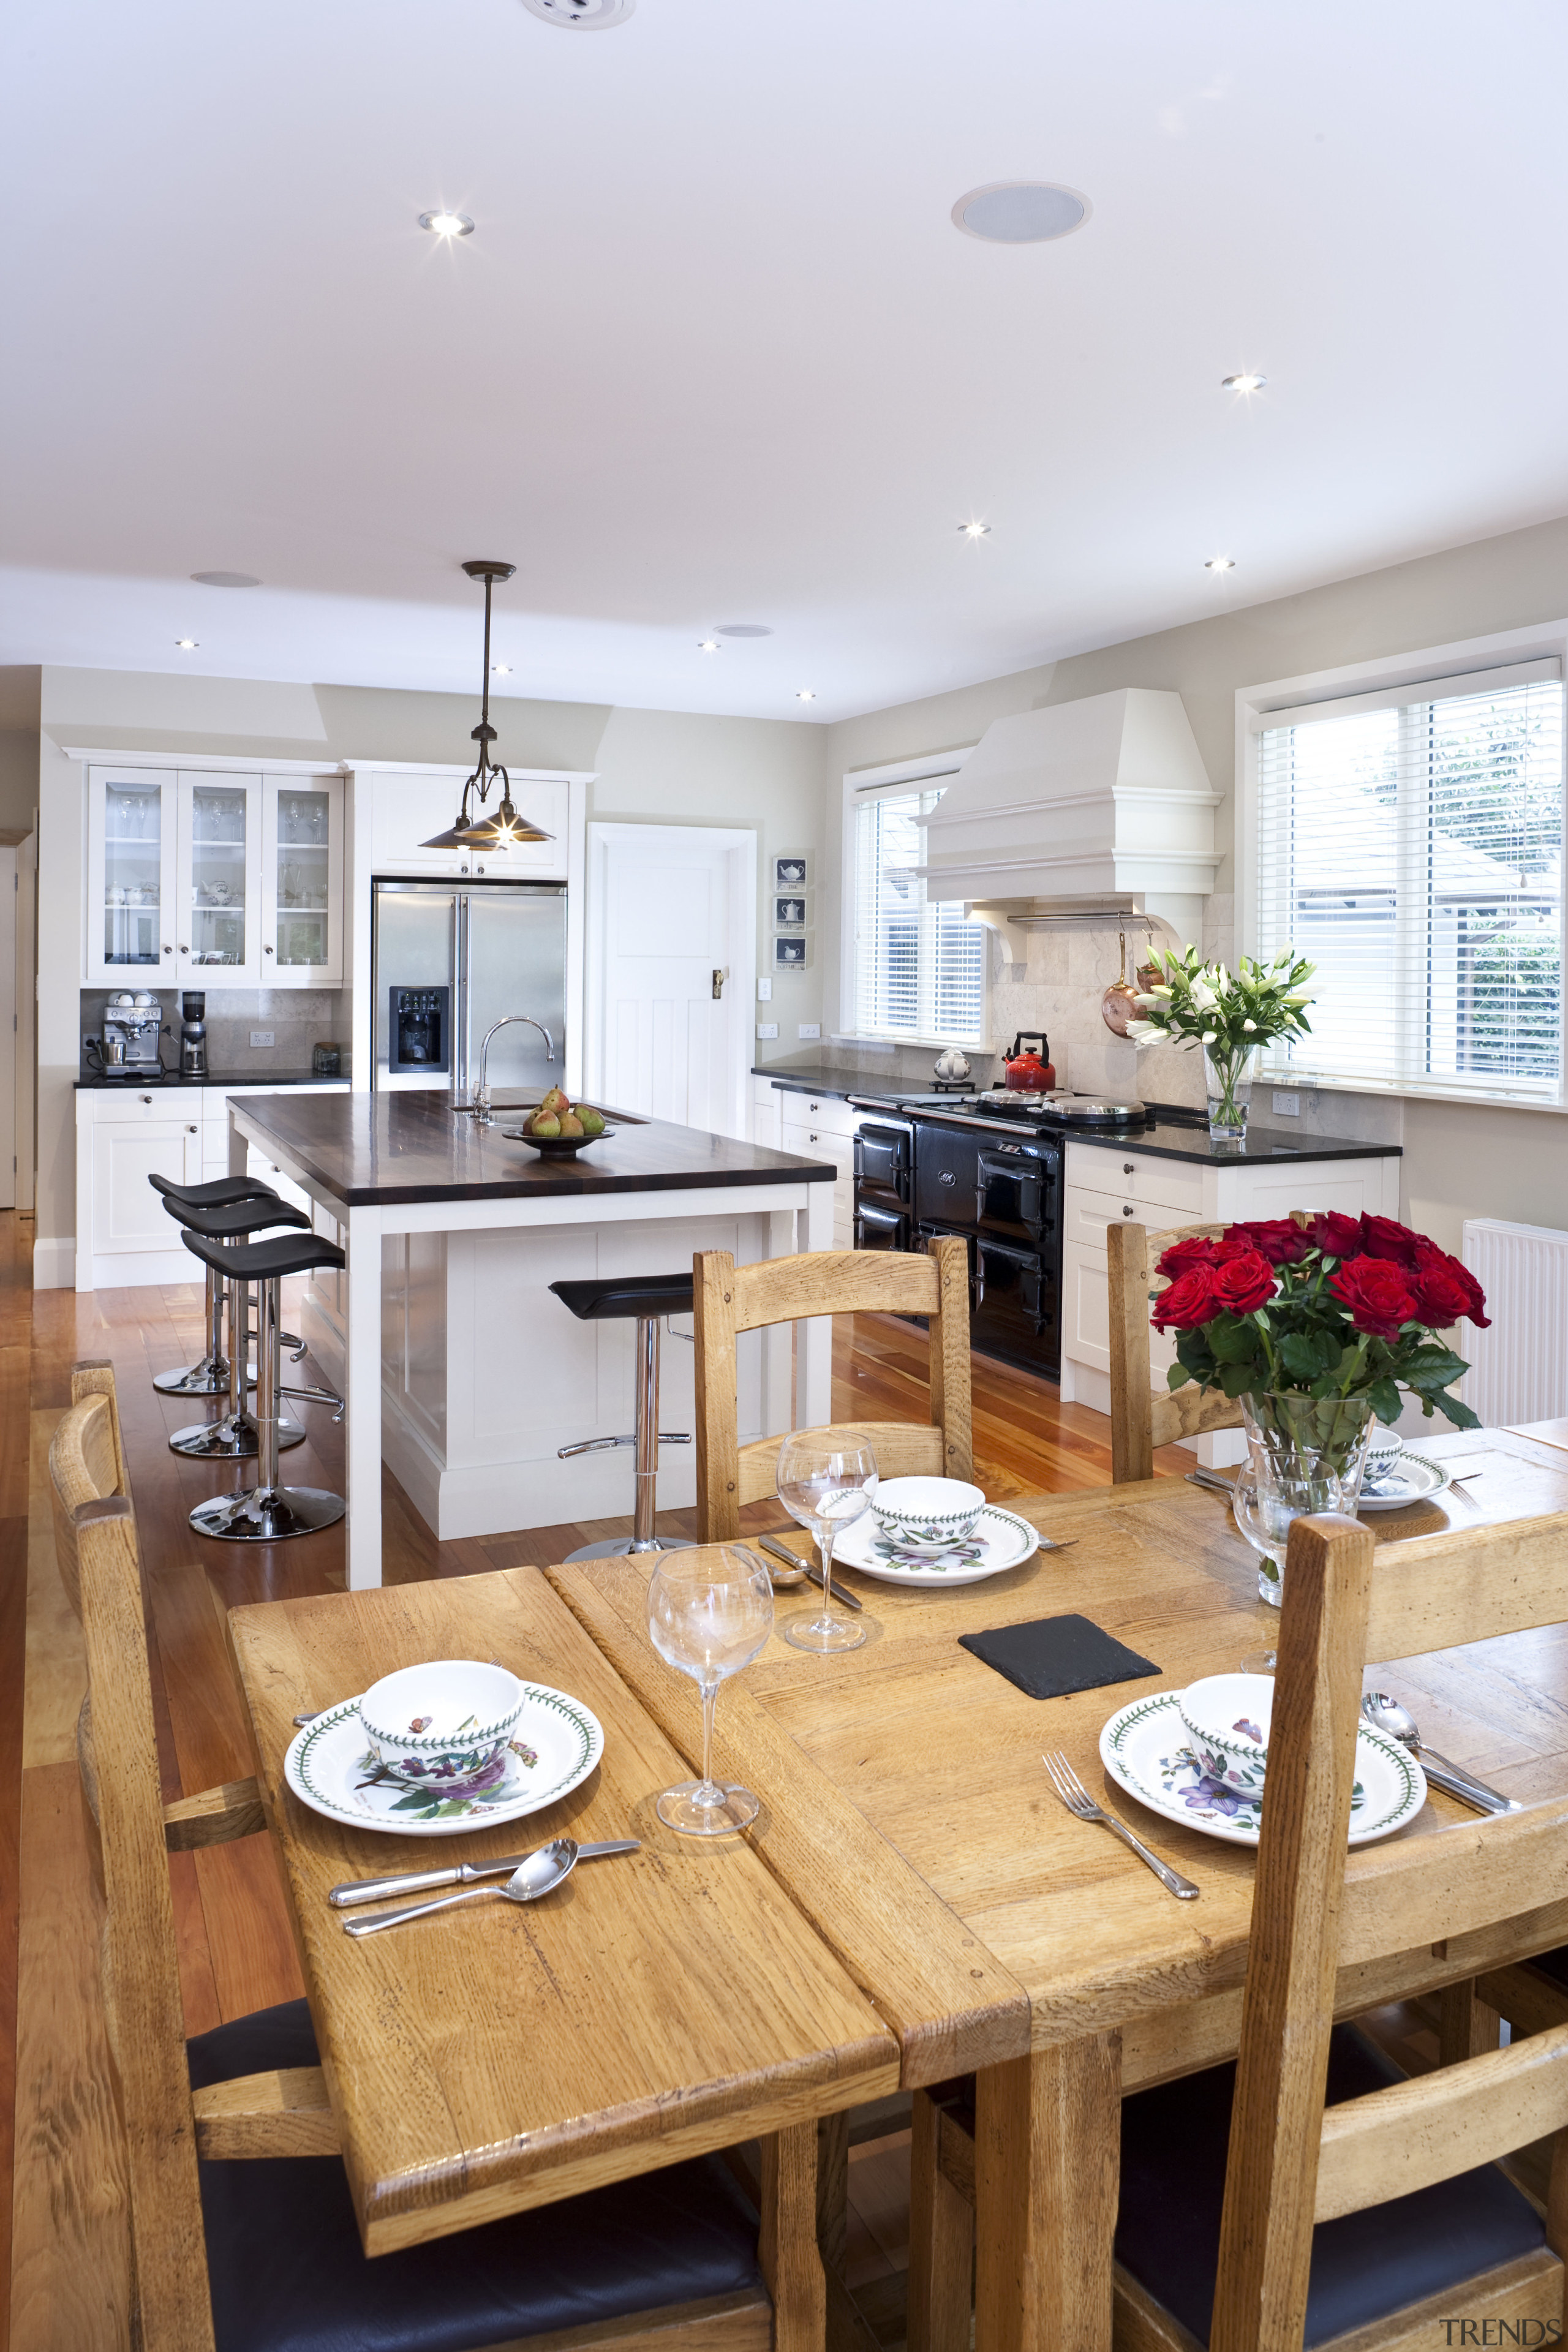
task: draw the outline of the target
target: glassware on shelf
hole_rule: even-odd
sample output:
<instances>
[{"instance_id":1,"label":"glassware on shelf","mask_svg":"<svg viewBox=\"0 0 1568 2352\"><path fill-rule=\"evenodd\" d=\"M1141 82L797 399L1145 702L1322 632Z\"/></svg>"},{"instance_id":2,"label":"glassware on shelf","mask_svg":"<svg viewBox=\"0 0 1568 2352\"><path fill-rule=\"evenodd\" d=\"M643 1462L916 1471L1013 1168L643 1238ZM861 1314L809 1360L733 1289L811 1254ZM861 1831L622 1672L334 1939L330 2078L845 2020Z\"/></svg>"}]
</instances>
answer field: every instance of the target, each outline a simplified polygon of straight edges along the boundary
<instances>
[{"instance_id":1,"label":"glassware on shelf","mask_svg":"<svg viewBox=\"0 0 1568 2352\"><path fill-rule=\"evenodd\" d=\"M787 1438L781 1448L776 1473L777 1493L791 1515L810 1529L821 1551L823 1591L820 1611L794 1617L784 1629L784 1637L791 1645L819 1654L835 1654L860 1646L868 1639L868 1626L834 1614L830 1599L832 1550L837 1534L867 1510L879 1475L870 1441L852 1429L800 1432Z\"/></svg>"},{"instance_id":2,"label":"glassware on shelf","mask_svg":"<svg viewBox=\"0 0 1568 2352\"><path fill-rule=\"evenodd\" d=\"M740 1785L715 1782L711 1769L712 1721L720 1682L750 1664L764 1646L773 1624L773 1591L767 1572L752 1554L730 1545L711 1545L659 1554L649 1581L647 1598L649 1633L661 1656L698 1683L702 1701L703 1740L701 1779L670 1788L658 1796L656 1810L665 1824L686 1835L710 1836L742 1829L755 1820L761 1808L756 1795Z\"/></svg>"}]
</instances>

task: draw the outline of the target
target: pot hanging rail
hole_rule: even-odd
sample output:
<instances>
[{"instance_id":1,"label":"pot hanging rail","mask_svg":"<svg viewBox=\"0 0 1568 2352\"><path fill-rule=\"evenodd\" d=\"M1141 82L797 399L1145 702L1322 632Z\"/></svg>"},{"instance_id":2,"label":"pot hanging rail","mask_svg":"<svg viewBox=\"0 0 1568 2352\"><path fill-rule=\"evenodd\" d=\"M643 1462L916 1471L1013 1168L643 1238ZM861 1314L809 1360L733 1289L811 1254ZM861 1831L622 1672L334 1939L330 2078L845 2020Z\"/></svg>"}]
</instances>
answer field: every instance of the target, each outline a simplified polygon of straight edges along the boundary
<instances>
[{"instance_id":1,"label":"pot hanging rail","mask_svg":"<svg viewBox=\"0 0 1568 2352\"><path fill-rule=\"evenodd\" d=\"M509 579L517 569L512 563L489 560L465 562L461 568L470 579L483 579L485 593L481 719L471 734L479 746L478 762L465 783L458 816L453 824L420 845L431 848L502 849L518 843L547 841L554 837L519 814L512 802L507 767L489 759L489 745L498 740L489 717L491 604L493 583ZM500 785L500 804L489 815L478 815L474 803L485 807L492 782Z\"/></svg>"}]
</instances>

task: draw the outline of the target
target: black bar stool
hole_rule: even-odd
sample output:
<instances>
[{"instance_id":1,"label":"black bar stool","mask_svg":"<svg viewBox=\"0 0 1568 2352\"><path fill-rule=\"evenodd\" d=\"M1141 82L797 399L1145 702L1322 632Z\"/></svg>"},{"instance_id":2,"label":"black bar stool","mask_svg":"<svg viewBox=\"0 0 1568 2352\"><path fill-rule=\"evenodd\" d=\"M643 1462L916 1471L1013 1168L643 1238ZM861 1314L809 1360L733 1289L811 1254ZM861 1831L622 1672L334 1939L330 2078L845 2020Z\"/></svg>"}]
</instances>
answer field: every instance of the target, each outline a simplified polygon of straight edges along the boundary
<instances>
[{"instance_id":1,"label":"black bar stool","mask_svg":"<svg viewBox=\"0 0 1568 2352\"><path fill-rule=\"evenodd\" d=\"M317 1531L342 1518L346 1507L342 1497L328 1490L279 1483L279 1287L281 1277L321 1266L342 1267L347 1261L343 1250L311 1232L285 1234L269 1240L235 1246L185 1229L184 1246L233 1284L256 1283L258 1291L257 1424L258 1441L257 1486L232 1495L216 1496L193 1509L188 1521L196 1533L226 1540L268 1542ZM314 1391L325 1401L340 1402L328 1391Z\"/></svg>"},{"instance_id":2,"label":"black bar stool","mask_svg":"<svg viewBox=\"0 0 1568 2352\"><path fill-rule=\"evenodd\" d=\"M227 1371L228 1411L214 1421L180 1429L169 1439L170 1450L195 1459L254 1459L260 1447L256 1420L247 1407L247 1390L259 1384L249 1366L250 1314L248 1284L232 1279L227 1283L229 1344ZM187 1233L194 1231L211 1241L232 1242L282 1226L310 1229L310 1219L266 1188L260 1196L230 1204L207 1207L166 1198L165 1207ZM284 1417L279 1423L279 1444L284 1449L302 1444L306 1433L299 1423ZM210 1265L207 1277L221 1292L225 1286Z\"/></svg>"},{"instance_id":3,"label":"black bar stool","mask_svg":"<svg viewBox=\"0 0 1568 2352\"><path fill-rule=\"evenodd\" d=\"M210 1267L206 1274L207 1353L195 1365L154 1374L153 1387L161 1392L199 1396L222 1395L229 1385L229 1367L225 1352L222 1325L224 1287ZM165 1207L177 1217L181 1206L209 1207L231 1206L248 1200L277 1197L268 1187L251 1178L233 1177L195 1185L182 1185L153 1172L147 1181L163 1198Z\"/></svg>"},{"instance_id":4,"label":"black bar stool","mask_svg":"<svg viewBox=\"0 0 1568 2352\"><path fill-rule=\"evenodd\" d=\"M636 1448L634 1535L584 1547L565 1556L571 1561L684 1548L678 1540L658 1538L655 1533L658 1446L662 1444L690 1444L690 1433L658 1432L659 1319L666 1315L692 1311L694 1279L689 1275L560 1281L548 1286L576 1317L584 1320L637 1318L637 1383L634 1432L631 1435L585 1441L558 1449L558 1459L630 1445Z\"/></svg>"}]
</instances>

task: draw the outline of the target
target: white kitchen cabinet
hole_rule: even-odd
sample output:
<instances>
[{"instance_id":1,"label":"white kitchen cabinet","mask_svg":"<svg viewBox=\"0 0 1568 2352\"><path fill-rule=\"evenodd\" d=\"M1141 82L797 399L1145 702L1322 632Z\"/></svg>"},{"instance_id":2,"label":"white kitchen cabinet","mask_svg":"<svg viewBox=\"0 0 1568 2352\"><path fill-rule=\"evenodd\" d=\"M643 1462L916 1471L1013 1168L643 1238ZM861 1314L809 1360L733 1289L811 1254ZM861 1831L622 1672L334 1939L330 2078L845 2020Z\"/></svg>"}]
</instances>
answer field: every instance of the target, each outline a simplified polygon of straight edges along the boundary
<instances>
[{"instance_id":1,"label":"white kitchen cabinet","mask_svg":"<svg viewBox=\"0 0 1568 2352\"><path fill-rule=\"evenodd\" d=\"M770 1079L753 1076L751 1139L754 1145L777 1150L782 1150L782 1108L784 1097Z\"/></svg>"},{"instance_id":2,"label":"white kitchen cabinet","mask_svg":"<svg viewBox=\"0 0 1568 2352\"><path fill-rule=\"evenodd\" d=\"M837 1171L834 1190L834 1248L852 1249L854 1216L854 1138L861 1114L836 1096L809 1097L792 1089L775 1091L782 1105L780 1149L808 1160L831 1162Z\"/></svg>"},{"instance_id":3,"label":"white kitchen cabinet","mask_svg":"<svg viewBox=\"0 0 1568 2352\"><path fill-rule=\"evenodd\" d=\"M1279 1218L1299 1210L1398 1216L1400 1160L1397 1154L1354 1160L1318 1160L1292 1157L1226 1165L1166 1160L1121 1145L1104 1148L1069 1139L1065 1152L1061 1400L1110 1411L1110 1321L1107 1226L1126 1218L1155 1230L1198 1223ZM1224 1432L1188 1443L1205 1462L1227 1463L1242 1459L1240 1433ZM1174 1339L1151 1332L1151 1363L1156 1382L1175 1360Z\"/></svg>"},{"instance_id":4,"label":"white kitchen cabinet","mask_svg":"<svg viewBox=\"0 0 1568 2352\"><path fill-rule=\"evenodd\" d=\"M89 983L189 988L326 986L342 982L343 793L342 777L96 767L89 768L84 978Z\"/></svg>"},{"instance_id":5,"label":"white kitchen cabinet","mask_svg":"<svg viewBox=\"0 0 1568 2352\"><path fill-rule=\"evenodd\" d=\"M514 778L511 795L518 810L552 838L487 853L458 848L433 850L422 845L428 836L454 823L462 795L462 781L449 776L377 772L371 774L371 851L373 873L527 879L566 879L569 869L570 787L566 779ZM492 812L498 803L498 790L492 787L488 807Z\"/></svg>"}]
</instances>

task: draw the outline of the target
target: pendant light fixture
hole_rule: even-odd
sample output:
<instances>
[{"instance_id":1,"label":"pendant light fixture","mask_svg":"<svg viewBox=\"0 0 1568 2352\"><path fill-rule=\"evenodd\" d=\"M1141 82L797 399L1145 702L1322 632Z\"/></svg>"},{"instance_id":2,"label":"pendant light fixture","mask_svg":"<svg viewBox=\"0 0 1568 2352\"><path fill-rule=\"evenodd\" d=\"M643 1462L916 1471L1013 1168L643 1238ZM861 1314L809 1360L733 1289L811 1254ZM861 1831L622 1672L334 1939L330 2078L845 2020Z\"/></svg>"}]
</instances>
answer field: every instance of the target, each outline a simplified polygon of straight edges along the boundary
<instances>
[{"instance_id":1,"label":"pendant light fixture","mask_svg":"<svg viewBox=\"0 0 1568 2352\"><path fill-rule=\"evenodd\" d=\"M520 814L513 804L507 768L489 760L489 745L498 740L489 718L491 603L493 583L511 578L516 565L500 561L476 560L464 562L462 569L470 579L484 581L485 596L481 719L471 734L479 746L478 762L464 785L458 814L453 824L420 845L431 848L468 848L483 852L503 849L518 843L547 841L554 837ZM486 816L477 813L486 804L492 782L499 783L501 796L497 809Z\"/></svg>"}]
</instances>

